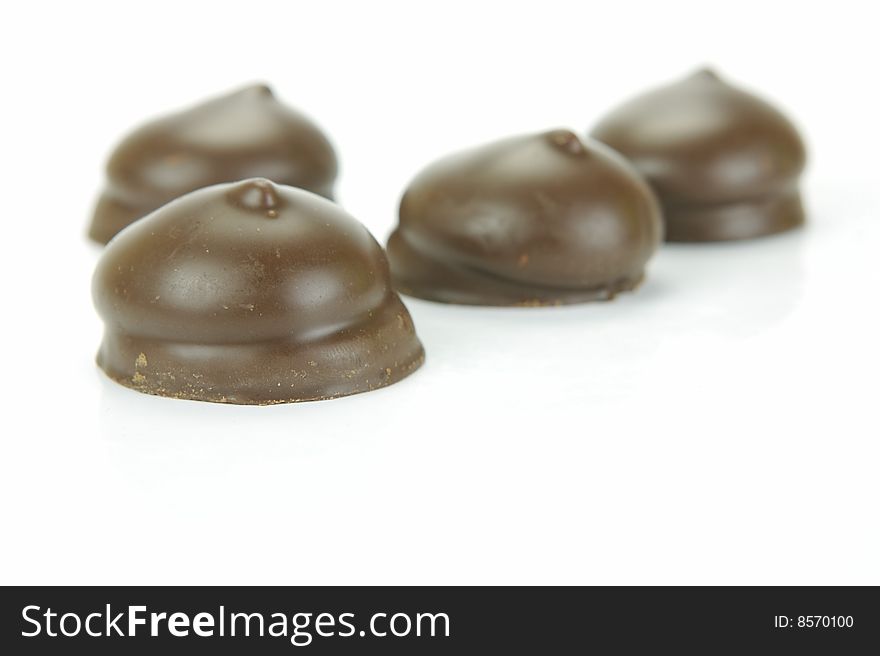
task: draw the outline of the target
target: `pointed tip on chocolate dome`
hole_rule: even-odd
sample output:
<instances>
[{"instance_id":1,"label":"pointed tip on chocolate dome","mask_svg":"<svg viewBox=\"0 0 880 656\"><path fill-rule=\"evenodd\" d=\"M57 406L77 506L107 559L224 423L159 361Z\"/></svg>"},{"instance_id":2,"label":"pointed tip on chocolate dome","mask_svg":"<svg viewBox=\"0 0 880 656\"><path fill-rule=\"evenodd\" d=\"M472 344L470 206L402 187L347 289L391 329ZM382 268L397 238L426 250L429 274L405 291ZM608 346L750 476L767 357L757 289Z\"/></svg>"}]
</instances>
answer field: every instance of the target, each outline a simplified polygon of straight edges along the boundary
<instances>
[{"instance_id":1,"label":"pointed tip on chocolate dome","mask_svg":"<svg viewBox=\"0 0 880 656\"><path fill-rule=\"evenodd\" d=\"M559 129L548 132L546 135L550 143L559 148L571 154L579 155L585 153L585 148L583 143L577 134L570 130L566 129Z\"/></svg>"},{"instance_id":2,"label":"pointed tip on chocolate dome","mask_svg":"<svg viewBox=\"0 0 880 656\"><path fill-rule=\"evenodd\" d=\"M720 77L714 68L707 66L703 66L695 71L690 77L696 80L720 82L721 78Z\"/></svg>"},{"instance_id":3,"label":"pointed tip on chocolate dome","mask_svg":"<svg viewBox=\"0 0 880 656\"><path fill-rule=\"evenodd\" d=\"M266 83L260 82L248 85L241 89L238 93L256 96L265 96L274 98L274 93L271 87Z\"/></svg>"},{"instance_id":4,"label":"pointed tip on chocolate dome","mask_svg":"<svg viewBox=\"0 0 880 656\"><path fill-rule=\"evenodd\" d=\"M227 198L235 205L243 209L260 213L264 213L270 218L275 218L283 203L277 187L273 182L265 178L255 178L235 184L227 193Z\"/></svg>"}]
</instances>

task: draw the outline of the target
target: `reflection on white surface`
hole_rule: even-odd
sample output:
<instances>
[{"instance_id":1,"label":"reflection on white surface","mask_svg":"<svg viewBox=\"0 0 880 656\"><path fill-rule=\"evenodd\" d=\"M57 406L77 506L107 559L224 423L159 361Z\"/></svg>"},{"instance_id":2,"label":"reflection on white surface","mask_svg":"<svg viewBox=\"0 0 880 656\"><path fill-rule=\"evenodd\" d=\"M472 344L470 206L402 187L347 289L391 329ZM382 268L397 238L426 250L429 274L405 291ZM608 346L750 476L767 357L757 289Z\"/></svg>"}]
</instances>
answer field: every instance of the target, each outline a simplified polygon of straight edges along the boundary
<instances>
[{"instance_id":1,"label":"reflection on white surface","mask_svg":"<svg viewBox=\"0 0 880 656\"><path fill-rule=\"evenodd\" d=\"M106 497L123 512L122 533L153 522L169 523L178 548L216 542L217 555L250 548L258 535L262 550L364 564L368 558L384 563L358 574L354 564L344 572L361 580L381 581L380 567L390 567L395 581L425 553L444 553L429 577L455 576L461 558L479 558L483 573L465 579L504 580L513 575L514 555L498 559L494 545L532 545L548 539L558 557L580 562L577 553L586 548L594 559L629 559L640 580L698 580L693 559L710 568L720 544L739 556L726 566L726 579L746 579L772 546L804 541L830 548L843 539L857 551L877 538L844 507L827 517L821 535L807 519L815 508L826 509L836 495L859 495L872 485L866 463L849 463L847 451L866 448L863 431L825 404L842 382L831 373L837 365L810 348L820 325L809 318L824 313L821 284L807 294L813 268L825 269L821 258L805 264L823 225L809 230L746 244L664 247L642 288L611 303L540 309L497 309L450 306L406 299L429 355L424 369L397 385L373 393L325 402L258 408L185 402L138 395L88 371L96 432L83 434L84 448L103 465L92 470L107 486ZM585 581L620 580L622 569L607 579L587 561L573 567ZM269 580L267 569L231 573L231 580ZM563 580L566 576L538 568L526 580ZM210 556L189 575L209 579ZM298 572L290 580L325 580L326 574ZM834 450L819 439L816 428L836 437ZM774 504L795 503L785 514L776 512ZM846 478L825 471L846 466ZM142 535L144 549L159 539ZM355 536L374 536L365 547Z\"/></svg>"}]
</instances>

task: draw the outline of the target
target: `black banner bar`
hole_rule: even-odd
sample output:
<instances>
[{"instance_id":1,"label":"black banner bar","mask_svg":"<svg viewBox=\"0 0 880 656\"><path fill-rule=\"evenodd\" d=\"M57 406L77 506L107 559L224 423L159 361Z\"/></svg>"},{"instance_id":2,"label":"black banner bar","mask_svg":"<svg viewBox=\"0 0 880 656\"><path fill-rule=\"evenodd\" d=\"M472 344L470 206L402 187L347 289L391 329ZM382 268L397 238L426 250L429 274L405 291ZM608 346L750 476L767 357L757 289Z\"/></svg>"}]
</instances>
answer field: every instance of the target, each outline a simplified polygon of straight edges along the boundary
<instances>
[{"instance_id":1,"label":"black banner bar","mask_svg":"<svg viewBox=\"0 0 880 656\"><path fill-rule=\"evenodd\" d=\"M734 650L744 653L811 653L848 654L880 652L880 595L877 588L797 587L552 588L540 587L463 588L459 587L379 587L375 588L221 587L179 588L153 587L26 587L2 589L0 654L225 654L345 654L598 653L711 653Z\"/></svg>"}]
</instances>

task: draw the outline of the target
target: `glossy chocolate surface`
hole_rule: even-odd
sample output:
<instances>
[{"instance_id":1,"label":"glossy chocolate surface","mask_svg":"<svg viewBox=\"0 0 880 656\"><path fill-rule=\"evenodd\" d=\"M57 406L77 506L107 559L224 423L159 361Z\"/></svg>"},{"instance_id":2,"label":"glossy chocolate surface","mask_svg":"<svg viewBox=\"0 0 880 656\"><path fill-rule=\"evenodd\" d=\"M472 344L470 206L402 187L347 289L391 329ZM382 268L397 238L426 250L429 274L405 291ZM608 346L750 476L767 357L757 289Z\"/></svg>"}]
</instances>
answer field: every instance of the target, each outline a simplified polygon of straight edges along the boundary
<instances>
[{"instance_id":1,"label":"glossy chocolate surface","mask_svg":"<svg viewBox=\"0 0 880 656\"><path fill-rule=\"evenodd\" d=\"M395 285L403 293L435 301L466 304L512 306L554 305L608 299L640 284L645 265L663 236L659 208L649 187L620 156L598 143L585 142L568 130L555 131L511 138L444 158L423 170L411 183L400 202L399 225L389 239L388 253Z\"/></svg>"},{"instance_id":2,"label":"glossy chocolate surface","mask_svg":"<svg viewBox=\"0 0 880 656\"><path fill-rule=\"evenodd\" d=\"M728 84L711 71L703 70L685 79L639 96L608 114L592 131L593 137L607 144L629 159L654 187L663 206L667 241L707 241L749 238L788 230L802 224L805 218L797 183L805 164L805 147L793 124L776 109L761 99Z\"/></svg>"},{"instance_id":3,"label":"glossy chocolate surface","mask_svg":"<svg viewBox=\"0 0 880 656\"><path fill-rule=\"evenodd\" d=\"M206 102L181 112L147 123L123 139L112 154L107 165L107 183L96 207L89 232L91 239L105 243L124 227L177 197L203 187L255 177L264 177L282 184L299 187L332 199L338 161L331 145L325 136L310 120L278 101L267 86L255 85Z\"/></svg>"},{"instance_id":4,"label":"glossy chocolate surface","mask_svg":"<svg viewBox=\"0 0 880 656\"><path fill-rule=\"evenodd\" d=\"M93 277L93 298L106 329L96 361L112 379L141 392L188 399L244 404L266 404L331 398L379 388L402 379L422 363L424 355L408 312L391 286L386 256L366 228L333 203L312 193L257 178L198 190L173 201L120 233L105 249Z\"/></svg>"}]
</instances>

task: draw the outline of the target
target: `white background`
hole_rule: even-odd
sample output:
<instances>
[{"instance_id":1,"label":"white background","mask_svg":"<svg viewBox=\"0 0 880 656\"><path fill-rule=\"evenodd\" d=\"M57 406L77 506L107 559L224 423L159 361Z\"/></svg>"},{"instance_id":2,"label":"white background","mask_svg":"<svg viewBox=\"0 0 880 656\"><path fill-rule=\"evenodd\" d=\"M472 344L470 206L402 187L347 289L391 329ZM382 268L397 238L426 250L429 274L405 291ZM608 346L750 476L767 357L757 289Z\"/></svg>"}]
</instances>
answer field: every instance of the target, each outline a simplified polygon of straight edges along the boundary
<instances>
[{"instance_id":1,"label":"white background","mask_svg":"<svg viewBox=\"0 0 880 656\"><path fill-rule=\"evenodd\" d=\"M3 266L2 361L3 434L0 467L0 583L251 584L359 583L880 584L880 423L878 411L880 253L877 18L869 3L701 2L249 2L4 3L0 20ZM266 408L224 406L143 396L106 380L92 362L102 331L90 301L90 275L101 250L83 237L107 155L120 137L139 122L253 81L269 81L283 100L311 115L333 137L343 167L338 200L383 241L393 226L398 196L417 169L449 151L513 134L564 126L583 131L620 100L706 64L784 107L806 133L812 159L804 184L811 224L798 233L738 244L664 247L651 263L646 286L611 303L549 309L492 309L449 306L406 300L429 356L421 371L388 389L338 400Z\"/></svg>"}]
</instances>

